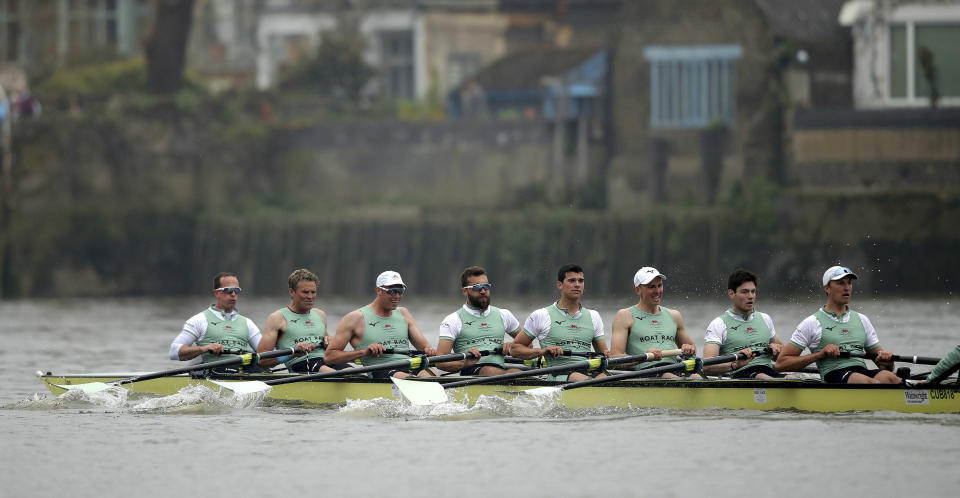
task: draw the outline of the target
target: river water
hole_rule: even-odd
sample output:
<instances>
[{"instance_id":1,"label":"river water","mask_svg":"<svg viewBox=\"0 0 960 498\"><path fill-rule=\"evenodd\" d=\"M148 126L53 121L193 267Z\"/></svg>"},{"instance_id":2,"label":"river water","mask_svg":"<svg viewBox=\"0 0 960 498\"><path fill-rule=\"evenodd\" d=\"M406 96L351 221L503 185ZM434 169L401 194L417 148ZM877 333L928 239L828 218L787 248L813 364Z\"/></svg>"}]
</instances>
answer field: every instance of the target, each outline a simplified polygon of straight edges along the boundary
<instances>
[{"instance_id":1,"label":"river water","mask_svg":"<svg viewBox=\"0 0 960 498\"><path fill-rule=\"evenodd\" d=\"M349 496L549 496L553 497L632 496L847 496L857 493L882 496L948 496L960 487L960 415L914 415L887 413L814 414L725 411L692 412L640 409L576 411L539 406L504 405L481 410L452 406L426 415L394 400L350 404L345 407L310 408L270 405L239 406L211 391L196 389L166 398L54 398L37 380L33 372L154 371L180 366L166 358L169 344L187 318L209 304L205 297L172 299L60 300L0 301L0 335L5 343L0 364L0 430L1 496ZM882 345L898 353L940 356L957 344L960 308L946 296L929 299L864 299L853 304L877 325ZM680 310L700 351L706 324L727 306L727 299L707 300L668 295L664 304ZM781 340L787 340L796 324L820 305L818 296L761 303L759 308L773 316ZM435 345L439 321L461 303L456 297L427 298L410 295L404 301ZM240 311L262 325L268 313L286 304L285 300L243 296ZM493 304L511 309L521 321L551 299L498 299ZM341 316L369 300L321 301L333 328ZM634 303L628 299L585 301L585 305L599 310L608 328L617 309Z\"/></svg>"}]
</instances>

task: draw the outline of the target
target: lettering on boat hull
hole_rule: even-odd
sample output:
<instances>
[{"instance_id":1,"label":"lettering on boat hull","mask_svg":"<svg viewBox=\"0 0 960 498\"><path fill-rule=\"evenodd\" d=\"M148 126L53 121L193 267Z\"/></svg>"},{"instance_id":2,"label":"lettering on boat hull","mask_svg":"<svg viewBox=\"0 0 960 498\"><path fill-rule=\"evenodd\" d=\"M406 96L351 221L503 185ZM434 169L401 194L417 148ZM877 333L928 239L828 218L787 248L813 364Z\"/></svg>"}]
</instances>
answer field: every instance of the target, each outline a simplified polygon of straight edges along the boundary
<instances>
[{"instance_id":1,"label":"lettering on boat hull","mask_svg":"<svg viewBox=\"0 0 960 498\"><path fill-rule=\"evenodd\" d=\"M904 390L905 401L907 405L929 405L929 400L928 391L924 390Z\"/></svg>"},{"instance_id":2,"label":"lettering on boat hull","mask_svg":"<svg viewBox=\"0 0 960 498\"><path fill-rule=\"evenodd\" d=\"M767 401L766 394L766 390L763 388L755 388L753 391L755 403L766 403Z\"/></svg>"}]
</instances>

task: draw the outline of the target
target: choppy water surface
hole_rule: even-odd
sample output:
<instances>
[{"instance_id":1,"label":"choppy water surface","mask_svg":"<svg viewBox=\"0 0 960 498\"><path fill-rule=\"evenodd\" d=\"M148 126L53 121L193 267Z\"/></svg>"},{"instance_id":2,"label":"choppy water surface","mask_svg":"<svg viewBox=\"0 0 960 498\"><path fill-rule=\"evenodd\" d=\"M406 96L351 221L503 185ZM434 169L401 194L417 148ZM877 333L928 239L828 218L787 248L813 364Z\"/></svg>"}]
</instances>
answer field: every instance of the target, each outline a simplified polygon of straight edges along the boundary
<instances>
[{"instance_id":1,"label":"choppy water surface","mask_svg":"<svg viewBox=\"0 0 960 498\"><path fill-rule=\"evenodd\" d=\"M5 341L0 368L4 383L0 391L0 461L5 469L0 496L228 496L258 494L269 496L600 496L682 496L694 493L715 496L845 496L856 493L884 496L937 496L954 494L960 482L956 467L960 451L960 415L909 415L889 413L815 414L715 411L686 412L648 409L569 410L533 400L509 401L492 396L473 407L450 404L427 408L410 406L394 400L353 401L342 407L298 407L228 396L199 386L168 397L128 397L122 389L89 396L77 392L54 398L36 379L33 372L154 371L180 366L166 359L168 346L185 319L208 304L204 298L0 302L0 333ZM960 340L956 327L960 312L948 299L919 300L887 299L855 303L878 327L882 344L898 353L940 356ZM723 300L699 301L678 297L664 303L679 309L700 349L706 324L728 304ZM410 296L405 300L429 339L436 342L439 321L460 304L456 298L428 299ZM773 315L780 339L786 340L796 324L821 304L813 299L760 304ZM286 302L245 297L240 310L261 324L268 313ZM547 300L495 300L495 304L512 309L521 321ZM343 314L366 302L323 302L332 329ZM617 308L632 304L631 300L586 302L600 311L608 327Z\"/></svg>"}]
</instances>

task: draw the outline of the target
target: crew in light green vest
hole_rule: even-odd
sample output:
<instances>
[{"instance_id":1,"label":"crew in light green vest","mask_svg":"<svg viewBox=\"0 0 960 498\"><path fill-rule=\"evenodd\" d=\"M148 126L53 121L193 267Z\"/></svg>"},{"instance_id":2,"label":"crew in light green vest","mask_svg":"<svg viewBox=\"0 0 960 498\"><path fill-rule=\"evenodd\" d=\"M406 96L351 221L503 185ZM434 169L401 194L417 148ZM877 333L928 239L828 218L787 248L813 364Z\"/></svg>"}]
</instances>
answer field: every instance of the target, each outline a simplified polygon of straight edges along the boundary
<instances>
[{"instance_id":1,"label":"crew in light green vest","mask_svg":"<svg viewBox=\"0 0 960 498\"><path fill-rule=\"evenodd\" d=\"M958 345L952 350L937 363L927 377L922 381L918 382L918 385L929 383L939 383L960 369L960 345Z\"/></svg>"},{"instance_id":2,"label":"crew in light green vest","mask_svg":"<svg viewBox=\"0 0 960 498\"><path fill-rule=\"evenodd\" d=\"M241 289L237 275L230 272L221 272L213 278L213 293L217 302L186 321L181 332L171 343L169 354L170 359L185 361L201 356L204 363L227 359L238 356L224 351L234 351L244 353L256 350L261 339L261 332L253 321L239 314L236 307ZM241 367L221 367L214 370L218 372L230 373L242 370L255 372L260 370L254 365L245 369Z\"/></svg>"},{"instance_id":3,"label":"crew in light green vest","mask_svg":"<svg viewBox=\"0 0 960 498\"><path fill-rule=\"evenodd\" d=\"M715 319L709 324L706 331L703 358L743 353L749 358L733 362L703 367L704 373L717 375L729 372L732 378L794 378L774 371L773 362L779 354L782 344L776 336L773 322L769 315L755 310L758 280L756 275L744 269L737 269L728 278L728 296L732 302L731 308Z\"/></svg>"},{"instance_id":4,"label":"crew in light green vest","mask_svg":"<svg viewBox=\"0 0 960 498\"><path fill-rule=\"evenodd\" d=\"M620 364L622 368L632 367L639 370L679 362L676 356L662 357L663 350L681 349L683 355L696 355L696 347L686 331L681 314L676 310L661 306L665 276L654 267L642 267L633 277L634 291L639 297L638 303L631 307L619 310L614 319L611 347L611 357L651 353L655 356L654 360L645 362ZM665 378L678 377L674 374L667 372L660 375ZM687 376L691 378L702 378L699 374L694 373Z\"/></svg>"},{"instance_id":5,"label":"crew in light green vest","mask_svg":"<svg viewBox=\"0 0 960 498\"><path fill-rule=\"evenodd\" d=\"M522 329L524 333L518 334L511 349L511 355L523 359L531 359L544 355L547 367L567 364L582 363L586 358L575 356L563 356L564 350L580 353L587 353L594 351L604 356L610 355L605 341L603 323L598 312L583 307L580 301L585 287L584 270L578 265L565 265L558 270L556 286L560 292L560 299L549 306L534 311L525 322ZM564 372L548 374L547 379L557 381L575 381L584 380L590 376L600 377L605 376L606 372L590 372L583 369L574 369L570 373ZM532 343L534 339L538 340L540 348L533 348Z\"/></svg>"},{"instance_id":6,"label":"crew in light green vest","mask_svg":"<svg viewBox=\"0 0 960 498\"><path fill-rule=\"evenodd\" d=\"M510 311L491 306L492 285L484 268L477 266L470 266L463 271L460 277L461 290L467 302L457 311L447 316L441 323L439 332L438 355L454 353L471 352L475 357L466 360L436 364L438 368L450 372L459 372L461 376L486 376L521 371L516 368L507 368L504 361L504 355L509 355L513 342L505 342L505 336L516 337L521 328L520 323ZM491 351L501 348L504 354L492 354L480 357L480 351Z\"/></svg>"},{"instance_id":7,"label":"crew in light green vest","mask_svg":"<svg viewBox=\"0 0 960 498\"><path fill-rule=\"evenodd\" d=\"M848 267L832 266L823 274L822 283L828 301L822 308L799 324L788 343L783 346L775 366L777 372L798 371L815 361L822 380L827 383L874 384L880 383L897 384L902 380L893 373L892 352L882 349L876 331L868 318L864 315L850 310L849 305L853 291L853 280L858 278ZM874 361L879 369L868 370L863 359L842 357L841 352L873 353L877 355ZM812 353L801 356L804 348L809 348Z\"/></svg>"},{"instance_id":8,"label":"crew in light green vest","mask_svg":"<svg viewBox=\"0 0 960 498\"><path fill-rule=\"evenodd\" d=\"M328 363L346 363L359 359L364 366L374 366L410 358L407 354L395 353L387 353L386 349L407 350L410 344L427 356L436 356L436 351L425 339L412 315L406 308L398 306L406 289L400 274L394 271L384 271L377 277L375 289L376 297L370 304L347 314L339 323L335 334L327 347L326 356ZM399 367L370 372L373 378L387 378L391 377L404 378L414 373L419 376L427 376L438 375L433 367L414 372L408 367ZM346 345L352 345L353 351L345 351Z\"/></svg>"},{"instance_id":9,"label":"crew in light green vest","mask_svg":"<svg viewBox=\"0 0 960 498\"><path fill-rule=\"evenodd\" d=\"M319 279L316 275L306 269L297 269L288 276L288 291L291 299L288 305L270 314L267 319L258 351L262 352L295 347L299 350L296 355L260 360L261 367L271 367L282 362L290 372L303 373L327 372L347 367L339 364L329 365L324 360L325 347L328 342L326 313L322 310L314 307Z\"/></svg>"}]
</instances>

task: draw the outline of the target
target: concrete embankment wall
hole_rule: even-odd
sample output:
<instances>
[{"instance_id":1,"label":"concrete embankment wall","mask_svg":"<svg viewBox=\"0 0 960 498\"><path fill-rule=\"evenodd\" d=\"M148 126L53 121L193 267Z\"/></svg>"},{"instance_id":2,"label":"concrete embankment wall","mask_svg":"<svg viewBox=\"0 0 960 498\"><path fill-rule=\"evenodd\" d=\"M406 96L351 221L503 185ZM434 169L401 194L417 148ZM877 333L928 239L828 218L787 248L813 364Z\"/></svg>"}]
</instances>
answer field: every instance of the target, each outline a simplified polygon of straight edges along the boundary
<instances>
[{"instance_id":1,"label":"concrete embankment wall","mask_svg":"<svg viewBox=\"0 0 960 498\"><path fill-rule=\"evenodd\" d=\"M857 268L865 287L881 292L952 291L960 275L953 261L960 238L960 198L952 194L779 190L760 183L722 194L717 206L682 203L607 211L552 205L545 200L549 146L532 126L499 124L398 126L364 125L295 129L226 129L191 120L114 120L107 116L92 120L39 123L18 135L13 211L4 217L0 251L1 296L177 295L206 293L211 275L220 270L240 271L245 287L259 294L282 293L290 270L306 266L319 274L324 295L368 295L373 277L386 267L398 270L422 294L456 293L458 273L469 264L485 265L504 294L545 294L553 292L556 267L573 261L586 267L592 293L629 294L631 276L638 267L652 264L669 275L672 290L696 295L722 291L724 276L737 265L760 271L766 290L789 292L810 292L825 267L838 261Z\"/></svg>"}]
</instances>

